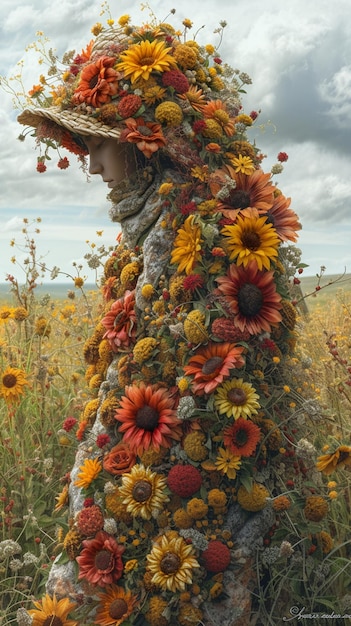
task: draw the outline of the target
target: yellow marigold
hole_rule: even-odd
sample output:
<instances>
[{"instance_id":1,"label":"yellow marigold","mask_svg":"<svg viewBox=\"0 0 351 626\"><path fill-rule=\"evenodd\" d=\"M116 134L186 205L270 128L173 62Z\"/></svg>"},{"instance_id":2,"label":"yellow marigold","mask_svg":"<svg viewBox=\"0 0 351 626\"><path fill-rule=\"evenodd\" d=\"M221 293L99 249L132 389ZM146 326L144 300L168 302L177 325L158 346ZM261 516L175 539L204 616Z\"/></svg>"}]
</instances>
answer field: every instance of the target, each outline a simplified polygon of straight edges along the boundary
<instances>
[{"instance_id":1,"label":"yellow marigold","mask_svg":"<svg viewBox=\"0 0 351 626\"><path fill-rule=\"evenodd\" d=\"M123 14L118 20L118 24L122 27L126 26L130 21L130 15L126 14Z\"/></svg>"},{"instance_id":2,"label":"yellow marigold","mask_svg":"<svg viewBox=\"0 0 351 626\"><path fill-rule=\"evenodd\" d=\"M138 341L134 347L133 352L133 357L135 361L139 364L143 363L151 357L153 352L156 348L159 342L155 338L151 337L144 337Z\"/></svg>"},{"instance_id":3,"label":"yellow marigold","mask_svg":"<svg viewBox=\"0 0 351 626\"><path fill-rule=\"evenodd\" d=\"M169 101L165 101L158 105L155 110L155 118L158 123L165 125L168 127L174 127L179 126L182 122L183 118L183 114L181 108L177 103Z\"/></svg>"},{"instance_id":4,"label":"yellow marigold","mask_svg":"<svg viewBox=\"0 0 351 626\"><path fill-rule=\"evenodd\" d=\"M184 439L183 446L185 452L189 458L194 461L203 461L208 455L208 451L204 444L206 439L205 434L201 431L196 430L186 435Z\"/></svg>"},{"instance_id":5,"label":"yellow marigold","mask_svg":"<svg viewBox=\"0 0 351 626\"><path fill-rule=\"evenodd\" d=\"M327 554L332 550L334 543L333 539L329 533L325 531L321 531L321 532L317 534L317 539L320 543L322 547L323 554Z\"/></svg>"},{"instance_id":6,"label":"yellow marigold","mask_svg":"<svg viewBox=\"0 0 351 626\"><path fill-rule=\"evenodd\" d=\"M139 276L140 272L140 266L138 262L137 261L133 261L124 266L122 270L121 269L120 279L122 284L125 285L132 282Z\"/></svg>"},{"instance_id":7,"label":"yellow marigold","mask_svg":"<svg viewBox=\"0 0 351 626\"><path fill-rule=\"evenodd\" d=\"M174 184L170 182L161 184L158 190L158 193L161 195L168 195L173 188L174 188Z\"/></svg>"},{"instance_id":8,"label":"yellow marigold","mask_svg":"<svg viewBox=\"0 0 351 626\"><path fill-rule=\"evenodd\" d=\"M152 596L149 601L149 606L148 610L145 615L146 618L150 626L167 626L169 623L168 619L162 614L167 612L168 606L168 602L160 596Z\"/></svg>"},{"instance_id":9,"label":"yellow marigold","mask_svg":"<svg viewBox=\"0 0 351 626\"><path fill-rule=\"evenodd\" d=\"M92 34L95 36L99 35L102 32L103 28L102 24L98 22L98 23L95 24L91 29Z\"/></svg>"},{"instance_id":10,"label":"yellow marigold","mask_svg":"<svg viewBox=\"0 0 351 626\"><path fill-rule=\"evenodd\" d=\"M173 516L173 520L176 527L180 529L187 529L192 527L193 523L193 519L185 509L181 508L179 508L174 512Z\"/></svg>"},{"instance_id":11,"label":"yellow marigold","mask_svg":"<svg viewBox=\"0 0 351 626\"><path fill-rule=\"evenodd\" d=\"M63 546L66 552L69 559L73 561L79 554L82 540L80 533L76 529L72 528L67 533L63 541Z\"/></svg>"},{"instance_id":12,"label":"yellow marigold","mask_svg":"<svg viewBox=\"0 0 351 626\"><path fill-rule=\"evenodd\" d=\"M266 506L269 493L267 489L261 484L254 482L250 491L249 491L242 485L239 487L237 495L237 500L240 505L244 510L252 512L256 512L262 510Z\"/></svg>"},{"instance_id":13,"label":"yellow marigold","mask_svg":"<svg viewBox=\"0 0 351 626\"><path fill-rule=\"evenodd\" d=\"M177 385L179 390L181 394L188 390L189 386L189 381L187 378L183 377L181 377L181 378L177 380Z\"/></svg>"},{"instance_id":14,"label":"yellow marigold","mask_svg":"<svg viewBox=\"0 0 351 626\"><path fill-rule=\"evenodd\" d=\"M226 508L227 501L227 497L224 491L217 488L213 488L208 493L208 502L209 506L213 507L215 513L217 514L224 513Z\"/></svg>"},{"instance_id":15,"label":"yellow marigold","mask_svg":"<svg viewBox=\"0 0 351 626\"><path fill-rule=\"evenodd\" d=\"M207 53L207 54L212 55L215 53L215 47L211 44L207 44L206 46L205 44L205 49Z\"/></svg>"},{"instance_id":16,"label":"yellow marigold","mask_svg":"<svg viewBox=\"0 0 351 626\"><path fill-rule=\"evenodd\" d=\"M307 497L305 502L304 513L307 520L312 521L318 522L322 520L326 515L328 511L328 504L326 500L321 496L316 495L312 495Z\"/></svg>"},{"instance_id":17,"label":"yellow marigold","mask_svg":"<svg viewBox=\"0 0 351 626\"><path fill-rule=\"evenodd\" d=\"M190 601L181 605L177 616L178 622L180 626L197 626L203 623L202 621L203 617L203 613L200 608L194 606Z\"/></svg>"},{"instance_id":18,"label":"yellow marigold","mask_svg":"<svg viewBox=\"0 0 351 626\"><path fill-rule=\"evenodd\" d=\"M253 122L253 120L249 115L243 114L241 114L235 118L235 122L244 124L246 126L251 126Z\"/></svg>"},{"instance_id":19,"label":"yellow marigold","mask_svg":"<svg viewBox=\"0 0 351 626\"><path fill-rule=\"evenodd\" d=\"M198 209L202 216L203 215L212 215L216 208L217 204L217 199L212 199L214 200L207 200L202 202L198 204Z\"/></svg>"},{"instance_id":20,"label":"yellow marigold","mask_svg":"<svg viewBox=\"0 0 351 626\"><path fill-rule=\"evenodd\" d=\"M223 136L223 132L222 127L216 120L212 119L206 119L205 122L205 127L203 131L203 135L208 138L211 139L219 139Z\"/></svg>"},{"instance_id":21,"label":"yellow marigold","mask_svg":"<svg viewBox=\"0 0 351 626\"><path fill-rule=\"evenodd\" d=\"M201 67L196 70L196 79L198 83L206 83L207 79L207 75L203 68Z\"/></svg>"},{"instance_id":22,"label":"yellow marigold","mask_svg":"<svg viewBox=\"0 0 351 626\"><path fill-rule=\"evenodd\" d=\"M86 421L90 424L93 424L95 420L99 404L99 400L100 399L96 398L95 399L88 401L83 410L83 412L82 419Z\"/></svg>"},{"instance_id":23,"label":"yellow marigold","mask_svg":"<svg viewBox=\"0 0 351 626\"><path fill-rule=\"evenodd\" d=\"M141 290L141 294L144 299L146 300L150 300L154 293L154 289L153 285L149 284L144 284Z\"/></svg>"},{"instance_id":24,"label":"yellow marigold","mask_svg":"<svg viewBox=\"0 0 351 626\"><path fill-rule=\"evenodd\" d=\"M99 417L101 422L106 428L113 427L116 423L115 416L116 410L119 404L117 399L113 395L107 397L102 403L99 410Z\"/></svg>"},{"instance_id":25,"label":"yellow marigold","mask_svg":"<svg viewBox=\"0 0 351 626\"><path fill-rule=\"evenodd\" d=\"M23 321L28 318L29 313L28 312L24 307L16 307L13 312L13 319L17 321Z\"/></svg>"},{"instance_id":26,"label":"yellow marigold","mask_svg":"<svg viewBox=\"0 0 351 626\"><path fill-rule=\"evenodd\" d=\"M273 509L278 512L287 510L289 509L291 505L291 501L288 497L284 495L281 495L274 498L272 505Z\"/></svg>"},{"instance_id":27,"label":"yellow marigold","mask_svg":"<svg viewBox=\"0 0 351 626\"><path fill-rule=\"evenodd\" d=\"M223 81L222 80L219 76L216 76L212 78L210 85L213 91L219 91L223 90L224 86L225 86Z\"/></svg>"},{"instance_id":28,"label":"yellow marigold","mask_svg":"<svg viewBox=\"0 0 351 626\"><path fill-rule=\"evenodd\" d=\"M205 518L208 512L208 506L202 499L198 498L192 498L187 504L186 510L190 517L195 520L199 520Z\"/></svg>"},{"instance_id":29,"label":"yellow marigold","mask_svg":"<svg viewBox=\"0 0 351 626\"><path fill-rule=\"evenodd\" d=\"M165 305L164 301L159 300L154 303L152 308L154 313L157 315L162 316L166 315L165 314Z\"/></svg>"},{"instance_id":30,"label":"yellow marigold","mask_svg":"<svg viewBox=\"0 0 351 626\"><path fill-rule=\"evenodd\" d=\"M197 53L196 48L191 47L188 43L186 44L178 44L174 51L174 57L177 63L181 68L185 70L189 69L193 69L197 62Z\"/></svg>"},{"instance_id":31,"label":"yellow marigold","mask_svg":"<svg viewBox=\"0 0 351 626\"><path fill-rule=\"evenodd\" d=\"M194 309L188 313L187 317L184 322L184 333L187 340L195 345L203 343L208 340L208 336L207 331L205 325L205 315L199 310Z\"/></svg>"},{"instance_id":32,"label":"yellow marigold","mask_svg":"<svg viewBox=\"0 0 351 626\"><path fill-rule=\"evenodd\" d=\"M133 518L127 510L126 504L123 504L123 500L119 493L118 486L115 489L107 493L105 497L105 505L108 512L113 515L117 522L119 521L124 523L128 525L131 524Z\"/></svg>"},{"instance_id":33,"label":"yellow marigold","mask_svg":"<svg viewBox=\"0 0 351 626\"><path fill-rule=\"evenodd\" d=\"M89 382L89 388L92 390L96 389L95 390L100 388L102 381L103 383L103 378L100 373L96 373L96 374L92 376Z\"/></svg>"}]
</instances>

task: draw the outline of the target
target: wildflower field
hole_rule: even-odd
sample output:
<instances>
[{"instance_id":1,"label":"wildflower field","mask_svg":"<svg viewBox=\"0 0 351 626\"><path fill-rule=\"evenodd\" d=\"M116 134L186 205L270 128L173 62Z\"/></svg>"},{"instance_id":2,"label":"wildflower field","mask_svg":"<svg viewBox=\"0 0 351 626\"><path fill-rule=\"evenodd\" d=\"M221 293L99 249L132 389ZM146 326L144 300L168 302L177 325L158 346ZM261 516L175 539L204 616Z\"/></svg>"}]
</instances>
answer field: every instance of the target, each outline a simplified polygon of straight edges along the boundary
<instances>
[{"instance_id":1,"label":"wildflower field","mask_svg":"<svg viewBox=\"0 0 351 626\"><path fill-rule=\"evenodd\" d=\"M89 418L89 407L96 397L100 378L86 376L85 344L101 317L102 306L98 289L86 292L81 268L76 268L65 298L53 301L49 295L38 296L36 284L49 272L37 257L36 244L26 225L24 229L24 248L29 256L21 269L21 277L7 276L11 294L0 305L0 393L1 453L0 504L1 519L0 554L0 624L26 624L22 610L32 608L34 600L45 596L45 584L51 563L59 552L70 524L63 512L70 469L73 463L81 429ZM299 612L324 611L328 624L346 624L351 613L350 562L351 545L349 529L351 472L350 412L351 404L351 281L337 279L330 281L322 274L301 284L308 310L299 316L295 361L297 384L290 403L304 398L314 418L310 422L306 417L308 411L301 412L304 436L288 453L296 457L296 481L285 481L285 493L274 506L281 507L280 525L271 529L257 553L257 572L261 581L258 598L266 612L265 624L276 624L276 605L284 603L294 624L294 606L296 620L307 625L310 618L299 617ZM302 537L305 544L303 563L294 558L294 544L284 540L293 534ZM106 252L93 246L86 258L95 268L97 257L102 262ZM301 516L290 518L289 502L297 503L301 498ZM56 624L67 624L63 607ZM301 477L300 459L310 471ZM310 502L303 498L305 486L309 488ZM59 274L50 272L52 280Z\"/></svg>"}]
</instances>

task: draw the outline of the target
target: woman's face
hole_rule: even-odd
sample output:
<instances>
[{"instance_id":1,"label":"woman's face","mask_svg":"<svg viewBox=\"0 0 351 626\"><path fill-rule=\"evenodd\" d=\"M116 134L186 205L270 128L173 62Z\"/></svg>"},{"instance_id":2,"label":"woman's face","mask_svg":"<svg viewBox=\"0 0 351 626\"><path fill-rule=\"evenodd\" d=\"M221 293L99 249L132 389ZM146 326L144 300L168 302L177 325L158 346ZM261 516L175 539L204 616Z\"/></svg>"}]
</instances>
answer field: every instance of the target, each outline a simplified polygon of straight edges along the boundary
<instances>
[{"instance_id":1,"label":"woman's face","mask_svg":"<svg viewBox=\"0 0 351 626\"><path fill-rule=\"evenodd\" d=\"M84 142L89 150L89 174L100 174L104 182L108 183L108 188L112 188L124 179L131 175L135 170L135 164L132 160L128 144L121 144L115 139L92 136L84 137Z\"/></svg>"}]
</instances>

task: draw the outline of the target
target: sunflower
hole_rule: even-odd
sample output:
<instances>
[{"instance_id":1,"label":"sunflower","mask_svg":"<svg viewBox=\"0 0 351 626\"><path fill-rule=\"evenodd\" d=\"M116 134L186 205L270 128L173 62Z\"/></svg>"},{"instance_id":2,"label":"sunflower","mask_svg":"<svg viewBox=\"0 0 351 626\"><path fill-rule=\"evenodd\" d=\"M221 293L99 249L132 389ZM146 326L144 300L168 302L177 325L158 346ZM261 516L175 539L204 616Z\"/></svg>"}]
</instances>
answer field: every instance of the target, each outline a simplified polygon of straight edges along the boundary
<instances>
[{"instance_id":1,"label":"sunflower","mask_svg":"<svg viewBox=\"0 0 351 626\"><path fill-rule=\"evenodd\" d=\"M121 53L120 57L121 61L117 63L116 67L117 71L123 72L125 78L128 76L133 84L140 76L143 80L148 80L153 71L162 73L177 65L174 58L169 53L172 49L166 46L165 42L156 40L151 42L148 39L131 46L125 51Z\"/></svg>"},{"instance_id":2,"label":"sunflower","mask_svg":"<svg viewBox=\"0 0 351 626\"><path fill-rule=\"evenodd\" d=\"M123 499L123 503L126 507L128 513L135 517L140 517L144 519L149 519L152 517L157 517L165 504L169 499L166 493L166 479L149 468L145 468L141 463L133 466L129 473L123 474L122 479L122 485L119 489L119 494Z\"/></svg>"},{"instance_id":3,"label":"sunflower","mask_svg":"<svg viewBox=\"0 0 351 626\"><path fill-rule=\"evenodd\" d=\"M241 417L245 418L258 413L257 410L260 406L259 401L258 403L259 396L254 388L250 383L244 382L242 378L226 381L219 386L216 393L214 403L220 414L224 414L228 417L233 417L235 420Z\"/></svg>"},{"instance_id":4,"label":"sunflower","mask_svg":"<svg viewBox=\"0 0 351 626\"><path fill-rule=\"evenodd\" d=\"M107 591L98 594L99 603L94 621L94 623L103 626L118 626L126 622L127 619L133 611L137 601L136 597L132 595L131 591L126 591L122 588L116 585L111 585Z\"/></svg>"},{"instance_id":5,"label":"sunflower","mask_svg":"<svg viewBox=\"0 0 351 626\"><path fill-rule=\"evenodd\" d=\"M135 295L134 291L127 290L122 298L120 298L113 303L110 310L104 317L101 322L106 331L103 337L109 341L112 350L117 351L121 349L128 348L135 338L136 330Z\"/></svg>"},{"instance_id":6,"label":"sunflower","mask_svg":"<svg viewBox=\"0 0 351 626\"><path fill-rule=\"evenodd\" d=\"M34 601L33 603L36 609L29 609L28 612L32 619L32 626L78 626L78 622L67 618L68 614L78 606L67 598L57 600L55 594L52 598L47 593L40 601Z\"/></svg>"},{"instance_id":7,"label":"sunflower","mask_svg":"<svg viewBox=\"0 0 351 626\"><path fill-rule=\"evenodd\" d=\"M75 90L72 100L73 104L78 105L84 103L92 106L96 108L108 102L116 95L118 90L117 71L113 68L115 61L114 57L106 56L102 56L92 63L83 68L80 77L78 86Z\"/></svg>"},{"instance_id":8,"label":"sunflower","mask_svg":"<svg viewBox=\"0 0 351 626\"><path fill-rule=\"evenodd\" d=\"M178 234L174 242L174 248L171 257L171 263L178 264L178 272L180 273L184 271L187 275L191 274L196 264L201 258L201 251L203 241L201 237L201 227L195 223L194 216L190 215L185 221L182 228L178 229Z\"/></svg>"},{"instance_id":9,"label":"sunflower","mask_svg":"<svg viewBox=\"0 0 351 626\"><path fill-rule=\"evenodd\" d=\"M151 156L166 144L166 140L162 132L161 126L154 122L145 121L143 118L130 118L124 121L126 128L121 132L120 141L126 141L130 143L135 143L138 149L144 154L146 158L151 158Z\"/></svg>"},{"instance_id":10,"label":"sunflower","mask_svg":"<svg viewBox=\"0 0 351 626\"><path fill-rule=\"evenodd\" d=\"M267 220L267 216L258 217L254 216L250 217L238 215L234 225L227 225L222 229L221 234L225 236L225 246L229 252L229 258L231 261L236 260L236 264L245 266L252 261L256 262L259 270L265 269L270 270L271 260L278 256L278 248L280 241L278 236L273 226Z\"/></svg>"},{"instance_id":11,"label":"sunflower","mask_svg":"<svg viewBox=\"0 0 351 626\"><path fill-rule=\"evenodd\" d=\"M179 536L174 536L168 537L165 533L160 540L155 543L151 551L147 556L147 570L153 575L151 581L154 584L158 586L163 590L168 590L173 593L184 590L186 585L192 583L192 572L194 568L198 568L199 564L194 556L193 547L191 544L187 544L183 538Z\"/></svg>"},{"instance_id":12,"label":"sunflower","mask_svg":"<svg viewBox=\"0 0 351 626\"><path fill-rule=\"evenodd\" d=\"M272 270L268 272L258 270L256 263L252 262L248 264L246 268L232 264L228 268L227 275L216 279L219 284L219 290L224 296L230 313L234 315L233 322L242 332L247 331L254 336L264 331L271 332L271 327L281 321L282 317L279 311L281 307L281 296L277 293Z\"/></svg>"},{"instance_id":13,"label":"sunflower","mask_svg":"<svg viewBox=\"0 0 351 626\"><path fill-rule=\"evenodd\" d=\"M20 397L24 392L24 388L28 383L26 375L24 371L18 368L14 368L9 365L3 372L1 376L0 389L0 395L4 398L6 402L13 402L18 401Z\"/></svg>"},{"instance_id":14,"label":"sunflower","mask_svg":"<svg viewBox=\"0 0 351 626\"><path fill-rule=\"evenodd\" d=\"M188 364L184 368L184 372L186 376L193 375L193 381L192 385L194 392L199 395L210 394L224 379L230 375L231 370L243 366L244 362L242 355L244 347L229 343L221 343L209 342L206 346L200 347L190 359Z\"/></svg>"},{"instance_id":15,"label":"sunflower","mask_svg":"<svg viewBox=\"0 0 351 626\"><path fill-rule=\"evenodd\" d=\"M125 549L118 544L113 536L101 530L91 539L87 539L82 542L83 549L80 554L76 559L79 566L79 571L78 580L84 579L94 585L104 586L113 584L122 576L123 570L122 555Z\"/></svg>"},{"instance_id":16,"label":"sunflower","mask_svg":"<svg viewBox=\"0 0 351 626\"><path fill-rule=\"evenodd\" d=\"M232 454L235 455L247 457L253 454L260 439L261 433L260 428L255 424L249 420L239 417L232 426L225 428L223 434L223 442L225 447L229 449Z\"/></svg>"},{"instance_id":17,"label":"sunflower","mask_svg":"<svg viewBox=\"0 0 351 626\"><path fill-rule=\"evenodd\" d=\"M327 454L319 456L317 460L317 469L326 475L329 475L337 469L347 466L351 466L351 446L341 445L332 453Z\"/></svg>"},{"instance_id":18,"label":"sunflower","mask_svg":"<svg viewBox=\"0 0 351 626\"><path fill-rule=\"evenodd\" d=\"M84 460L83 464L79 466L80 471L77 476L78 477L74 484L80 488L87 489L90 485L99 475L102 469L102 463L97 459L90 459L88 458Z\"/></svg>"},{"instance_id":19,"label":"sunflower","mask_svg":"<svg viewBox=\"0 0 351 626\"><path fill-rule=\"evenodd\" d=\"M116 412L115 417L121 424L118 430L123 433L123 442L128 443L132 452L140 455L150 448L158 450L162 447L169 448L174 440L179 440L181 435L180 426L181 422L177 418L173 400L166 388L158 388L153 385L146 385L142 382L139 384L135 383L125 388L125 394L120 400L120 405Z\"/></svg>"},{"instance_id":20,"label":"sunflower","mask_svg":"<svg viewBox=\"0 0 351 626\"><path fill-rule=\"evenodd\" d=\"M239 212L248 208L252 208L257 210L259 214L267 212L273 205L275 187L272 183L270 173L264 173L259 169L255 170L249 175L240 172L236 173L233 167L228 165L215 172L215 176L212 175L210 185L211 191L214 196L221 190L228 176L236 183L230 189L226 198L218 203L218 208L225 217L234 220Z\"/></svg>"},{"instance_id":21,"label":"sunflower","mask_svg":"<svg viewBox=\"0 0 351 626\"><path fill-rule=\"evenodd\" d=\"M296 231L299 231L302 227L295 212L289 208L292 199L286 198L283 194L279 194L275 199L272 207L267 211L268 218L268 222L272 223L275 229L277 234L281 241L291 241L296 242L298 237Z\"/></svg>"}]
</instances>

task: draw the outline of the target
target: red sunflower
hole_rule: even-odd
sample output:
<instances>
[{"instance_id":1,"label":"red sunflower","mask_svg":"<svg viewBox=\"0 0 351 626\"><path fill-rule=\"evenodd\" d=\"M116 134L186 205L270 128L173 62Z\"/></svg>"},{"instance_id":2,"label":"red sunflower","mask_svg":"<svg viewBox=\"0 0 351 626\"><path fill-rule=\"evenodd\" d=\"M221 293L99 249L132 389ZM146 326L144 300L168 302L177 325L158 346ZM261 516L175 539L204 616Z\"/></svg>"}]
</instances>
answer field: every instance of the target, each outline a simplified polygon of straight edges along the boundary
<instances>
[{"instance_id":1,"label":"red sunflower","mask_svg":"<svg viewBox=\"0 0 351 626\"><path fill-rule=\"evenodd\" d=\"M192 388L197 395L209 394L226 378L230 375L231 370L244 366L244 359L242 355L244 348L231 343L220 343L210 342L205 346L200 348L196 351L195 355L190 358L189 364L184 367L185 375L192 375L193 379Z\"/></svg>"},{"instance_id":2,"label":"red sunflower","mask_svg":"<svg viewBox=\"0 0 351 626\"><path fill-rule=\"evenodd\" d=\"M128 348L135 338L136 330L135 295L136 292L127 290L123 297L114 302L110 310L101 321L106 330L104 336L110 343L112 350L117 351L124 348Z\"/></svg>"},{"instance_id":3,"label":"red sunflower","mask_svg":"<svg viewBox=\"0 0 351 626\"><path fill-rule=\"evenodd\" d=\"M116 410L115 419L121 423L118 430L123 433L123 442L129 444L131 451L139 455L150 448L157 450L161 447L168 448L172 445L173 440L179 440L181 436L181 424L176 415L175 402L166 388L158 388L154 385L135 384L125 387L125 394L120 401L120 407Z\"/></svg>"},{"instance_id":4,"label":"red sunflower","mask_svg":"<svg viewBox=\"0 0 351 626\"><path fill-rule=\"evenodd\" d=\"M296 242L298 237L297 232L302 228L297 215L290 207L291 199L286 197L282 194L280 194L275 199L272 207L267 211L268 218L268 222L272 223L279 238L283 241L291 241Z\"/></svg>"},{"instance_id":5,"label":"red sunflower","mask_svg":"<svg viewBox=\"0 0 351 626\"><path fill-rule=\"evenodd\" d=\"M251 262L246 267L230 264L226 276L218 277L219 290L222 294L231 314L234 314L233 322L242 332L247 331L253 336L265 331L270 332L271 326L278 323L283 319L280 313L281 305L281 296L277 293L272 271L259 271L255 262Z\"/></svg>"},{"instance_id":6,"label":"red sunflower","mask_svg":"<svg viewBox=\"0 0 351 626\"><path fill-rule=\"evenodd\" d=\"M210 187L211 191L214 196L227 184L228 178L233 180L235 184L230 190L228 186L228 193L227 197L219 202L217 208L225 217L234 221L240 211L242 212L249 208L257 210L259 214L267 212L273 205L275 187L272 183L270 173L265 173L259 169L255 170L249 175L241 173L236 173L234 169L229 166L225 166L224 168L216 170L211 176Z\"/></svg>"},{"instance_id":7,"label":"red sunflower","mask_svg":"<svg viewBox=\"0 0 351 626\"><path fill-rule=\"evenodd\" d=\"M79 566L79 571L78 580L86 579L89 583L103 587L114 583L121 578L123 571L122 555L124 551L124 547L120 546L112 536L102 530L97 533L93 539L85 539L82 544L83 548L80 554L76 559Z\"/></svg>"},{"instance_id":8,"label":"red sunflower","mask_svg":"<svg viewBox=\"0 0 351 626\"><path fill-rule=\"evenodd\" d=\"M114 57L102 56L93 63L89 64L83 68L80 77L78 86L75 90L72 100L74 105L85 103L96 108L110 101L112 97L117 94L118 88L118 72L112 67L115 63Z\"/></svg>"},{"instance_id":9,"label":"red sunflower","mask_svg":"<svg viewBox=\"0 0 351 626\"><path fill-rule=\"evenodd\" d=\"M224 429L223 438L224 446L234 455L248 457L254 453L261 436L261 432L259 427L251 421L240 417L230 426Z\"/></svg>"},{"instance_id":10,"label":"red sunflower","mask_svg":"<svg viewBox=\"0 0 351 626\"><path fill-rule=\"evenodd\" d=\"M136 144L139 150L141 150L147 158L151 158L152 154L156 152L160 148L166 145L166 141L159 124L152 122L148 122L141 118L129 118L123 121L127 128L121 132L120 141L125 141Z\"/></svg>"}]
</instances>

